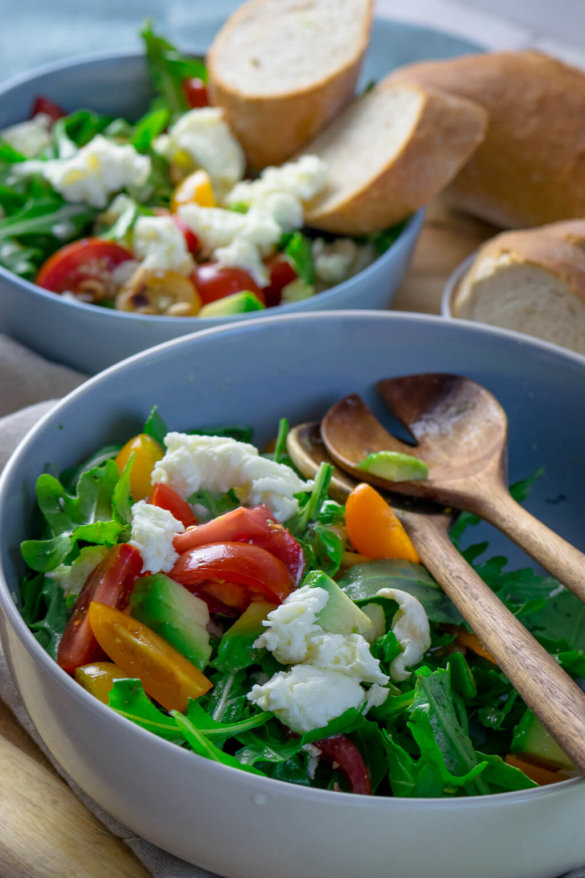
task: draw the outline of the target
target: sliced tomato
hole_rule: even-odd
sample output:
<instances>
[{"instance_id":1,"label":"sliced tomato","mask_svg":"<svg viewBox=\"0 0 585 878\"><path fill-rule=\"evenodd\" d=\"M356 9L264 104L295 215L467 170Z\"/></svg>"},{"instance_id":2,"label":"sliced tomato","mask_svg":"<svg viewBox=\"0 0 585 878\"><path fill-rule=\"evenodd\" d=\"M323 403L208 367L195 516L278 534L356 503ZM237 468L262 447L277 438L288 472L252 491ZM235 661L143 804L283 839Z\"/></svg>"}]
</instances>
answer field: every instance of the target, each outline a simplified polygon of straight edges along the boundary
<instances>
[{"instance_id":1,"label":"sliced tomato","mask_svg":"<svg viewBox=\"0 0 585 878\"><path fill-rule=\"evenodd\" d=\"M263 289L258 286L250 274L243 269L236 267L224 267L216 263L209 262L198 265L193 273L192 278L204 305L238 292L249 291L256 295L264 305L265 299Z\"/></svg>"},{"instance_id":2,"label":"sliced tomato","mask_svg":"<svg viewBox=\"0 0 585 878\"><path fill-rule=\"evenodd\" d=\"M182 85L184 93L188 103L191 108L202 108L210 105L208 91L205 83L200 78L194 77L183 80Z\"/></svg>"},{"instance_id":3,"label":"sliced tomato","mask_svg":"<svg viewBox=\"0 0 585 878\"><path fill-rule=\"evenodd\" d=\"M129 601L135 582L141 572L143 562L140 552L134 547L128 544L121 544L112 548L87 579L77 599L57 651L57 662L67 672L73 674L76 668L89 663L102 660L105 655L92 632L88 619L88 611L91 601L97 601L123 611L129 606Z\"/></svg>"},{"instance_id":4,"label":"sliced tomato","mask_svg":"<svg viewBox=\"0 0 585 878\"><path fill-rule=\"evenodd\" d=\"M96 238L84 238L66 245L58 250L42 265L35 282L40 286L57 293L70 292L84 301L95 303L112 299L116 292L116 286L113 276L114 270L123 263L134 258L132 253L117 243Z\"/></svg>"},{"instance_id":5,"label":"sliced tomato","mask_svg":"<svg viewBox=\"0 0 585 878\"><path fill-rule=\"evenodd\" d=\"M367 767L357 747L346 735L340 734L316 741L314 745L321 751L323 758L332 763L336 763L347 779L350 787L350 792L365 795L371 795L371 781Z\"/></svg>"},{"instance_id":6,"label":"sliced tomato","mask_svg":"<svg viewBox=\"0 0 585 878\"><path fill-rule=\"evenodd\" d=\"M43 96L37 96L33 104L31 112L31 118L40 113L48 115L53 123L66 115L66 111L49 99Z\"/></svg>"},{"instance_id":7,"label":"sliced tomato","mask_svg":"<svg viewBox=\"0 0 585 878\"><path fill-rule=\"evenodd\" d=\"M305 560L302 548L295 538L277 521L269 508L263 504L252 508L240 507L178 535L174 541L174 548L179 554L195 547L213 543L232 542L243 542L252 544L270 552L287 566L295 586L301 581L305 568Z\"/></svg>"},{"instance_id":8,"label":"sliced tomato","mask_svg":"<svg viewBox=\"0 0 585 878\"><path fill-rule=\"evenodd\" d=\"M191 527L198 524L198 519L189 504L172 488L162 483L156 483L148 499L148 503L167 510L179 521L186 527Z\"/></svg>"},{"instance_id":9,"label":"sliced tomato","mask_svg":"<svg viewBox=\"0 0 585 878\"><path fill-rule=\"evenodd\" d=\"M266 307L272 307L280 304L284 287L296 279L298 275L292 264L284 253L277 253L266 260L266 266L270 275L270 280L269 284L265 289L265 293Z\"/></svg>"},{"instance_id":10,"label":"sliced tomato","mask_svg":"<svg viewBox=\"0 0 585 878\"><path fill-rule=\"evenodd\" d=\"M272 602L280 604L294 588L294 582L288 569L285 564L265 549L247 543L229 542L215 543L190 549L181 554L168 575L195 593L204 595L201 590L203 586L211 582L232 583L243 587L248 590L247 603L255 596L262 595Z\"/></svg>"}]
</instances>

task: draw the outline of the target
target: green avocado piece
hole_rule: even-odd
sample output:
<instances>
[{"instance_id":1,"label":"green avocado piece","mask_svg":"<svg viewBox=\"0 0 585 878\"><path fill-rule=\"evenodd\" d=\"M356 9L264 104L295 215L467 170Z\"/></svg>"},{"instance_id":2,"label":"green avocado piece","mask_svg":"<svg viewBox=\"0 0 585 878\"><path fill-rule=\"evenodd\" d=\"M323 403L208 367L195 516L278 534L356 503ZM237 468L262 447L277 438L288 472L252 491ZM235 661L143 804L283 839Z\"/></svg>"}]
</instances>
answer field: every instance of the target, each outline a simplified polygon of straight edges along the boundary
<instances>
[{"instance_id":1,"label":"green avocado piece","mask_svg":"<svg viewBox=\"0 0 585 878\"><path fill-rule=\"evenodd\" d=\"M253 601L223 635L219 644L217 655L213 663L214 668L227 672L234 672L247 667L255 663L262 650L253 647L254 642L265 631L265 627L262 623L266 618L269 612L276 609L277 605L264 601Z\"/></svg>"},{"instance_id":2,"label":"green avocado piece","mask_svg":"<svg viewBox=\"0 0 585 878\"><path fill-rule=\"evenodd\" d=\"M130 599L132 616L145 624L201 670L207 666L212 650L207 629L209 614L207 604L184 587L163 574L159 573L139 579Z\"/></svg>"},{"instance_id":3,"label":"green avocado piece","mask_svg":"<svg viewBox=\"0 0 585 878\"><path fill-rule=\"evenodd\" d=\"M382 450L369 455L357 464L357 468L376 476L392 481L407 481L424 479L428 477L428 465L420 459L406 453Z\"/></svg>"},{"instance_id":4,"label":"green avocado piece","mask_svg":"<svg viewBox=\"0 0 585 878\"><path fill-rule=\"evenodd\" d=\"M541 760L552 768L565 769L574 769L574 764L554 740L532 711L528 708L515 728L510 750L514 753L523 754Z\"/></svg>"},{"instance_id":5,"label":"green avocado piece","mask_svg":"<svg viewBox=\"0 0 585 878\"><path fill-rule=\"evenodd\" d=\"M214 317L225 316L259 310L263 310L265 307L258 297L252 291L243 291L222 298L204 305L200 310L198 316L201 317Z\"/></svg>"},{"instance_id":6,"label":"green avocado piece","mask_svg":"<svg viewBox=\"0 0 585 878\"><path fill-rule=\"evenodd\" d=\"M328 599L326 605L316 616L316 623L329 633L347 634L356 633L360 634L371 641L375 630L372 621L339 586L335 581L322 571L313 571L305 577L303 584L312 587L325 589L328 593Z\"/></svg>"}]
</instances>

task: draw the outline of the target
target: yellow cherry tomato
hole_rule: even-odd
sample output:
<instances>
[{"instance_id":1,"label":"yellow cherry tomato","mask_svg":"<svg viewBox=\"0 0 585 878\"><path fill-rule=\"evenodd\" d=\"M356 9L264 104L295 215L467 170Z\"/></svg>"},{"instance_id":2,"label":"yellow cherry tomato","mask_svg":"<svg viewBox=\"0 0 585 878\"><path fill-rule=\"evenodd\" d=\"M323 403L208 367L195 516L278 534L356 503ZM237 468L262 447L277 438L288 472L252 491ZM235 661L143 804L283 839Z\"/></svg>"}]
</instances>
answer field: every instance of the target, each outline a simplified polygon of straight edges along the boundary
<instances>
[{"instance_id":1,"label":"yellow cherry tomato","mask_svg":"<svg viewBox=\"0 0 585 878\"><path fill-rule=\"evenodd\" d=\"M134 500L146 499L152 491L151 476L155 465L164 455L163 450L157 441L147 434L142 433L137 435L126 443L119 452L115 461L121 474L132 453L134 457L130 478L130 487L132 496Z\"/></svg>"},{"instance_id":2,"label":"yellow cherry tomato","mask_svg":"<svg viewBox=\"0 0 585 878\"><path fill-rule=\"evenodd\" d=\"M176 212L181 205L193 203L203 207L215 207L216 203L210 178L206 171L200 169L188 175L176 188L173 193L171 201L171 211Z\"/></svg>"},{"instance_id":3,"label":"yellow cherry tomato","mask_svg":"<svg viewBox=\"0 0 585 878\"><path fill-rule=\"evenodd\" d=\"M419 563L420 559L416 550L398 518L380 494L370 484L360 483L353 490L346 501L345 518L348 538L358 553L372 559L394 558L408 560Z\"/></svg>"},{"instance_id":4,"label":"yellow cherry tomato","mask_svg":"<svg viewBox=\"0 0 585 878\"><path fill-rule=\"evenodd\" d=\"M109 693L113 686L116 679L124 679L129 676L113 662L101 661L95 662L76 668L74 675L77 682L89 692L105 704L109 703Z\"/></svg>"},{"instance_id":5,"label":"yellow cherry tomato","mask_svg":"<svg viewBox=\"0 0 585 878\"><path fill-rule=\"evenodd\" d=\"M201 671L151 629L136 619L110 606L93 601L89 606L88 617L93 634L108 657L131 678L140 678L145 692L168 710L186 711L189 697L195 699L204 694L212 687L211 681L203 675Z\"/></svg>"}]
</instances>

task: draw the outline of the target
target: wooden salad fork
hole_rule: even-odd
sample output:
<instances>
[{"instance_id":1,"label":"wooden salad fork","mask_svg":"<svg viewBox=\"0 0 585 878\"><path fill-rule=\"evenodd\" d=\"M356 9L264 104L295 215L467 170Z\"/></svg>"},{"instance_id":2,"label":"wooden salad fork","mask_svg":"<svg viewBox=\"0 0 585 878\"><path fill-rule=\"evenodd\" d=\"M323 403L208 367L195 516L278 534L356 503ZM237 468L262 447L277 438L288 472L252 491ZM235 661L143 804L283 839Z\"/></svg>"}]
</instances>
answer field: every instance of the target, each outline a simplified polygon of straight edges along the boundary
<instances>
[{"instance_id":1,"label":"wooden salad fork","mask_svg":"<svg viewBox=\"0 0 585 878\"><path fill-rule=\"evenodd\" d=\"M460 554L448 537L452 516L444 507L423 505L424 511L419 511L418 502L394 495L392 499L392 507L404 526L424 565L449 597L525 702L529 706L579 770L585 777L585 695L571 678L507 608ZM287 440L287 450L294 464L305 477L312 478L322 462L333 463L324 444L319 423L308 423L290 429ZM343 503L358 482L336 469L330 482L330 495Z\"/></svg>"},{"instance_id":2,"label":"wooden salad fork","mask_svg":"<svg viewBox=\"0 0 585 878\"><path fill-rule=\"evenodd\" d=\"M454 375L429 373L379 381L378 388L385 403L417 442L414 447L394 437L384 428L358 395L349 395L330 408L322 422L322 435L329 454L339 466L361 480L400 494L427 499L473 513L499 529L581 599L585 601L585 555L528 512L510 496L507 479L507 417L501 405L488 390L470 379ZM410 481L392 481L359 468L358 464L369 455L381 451L396 451L417 457L428 465L428 478Z\"/></svg>"}]
</instances>

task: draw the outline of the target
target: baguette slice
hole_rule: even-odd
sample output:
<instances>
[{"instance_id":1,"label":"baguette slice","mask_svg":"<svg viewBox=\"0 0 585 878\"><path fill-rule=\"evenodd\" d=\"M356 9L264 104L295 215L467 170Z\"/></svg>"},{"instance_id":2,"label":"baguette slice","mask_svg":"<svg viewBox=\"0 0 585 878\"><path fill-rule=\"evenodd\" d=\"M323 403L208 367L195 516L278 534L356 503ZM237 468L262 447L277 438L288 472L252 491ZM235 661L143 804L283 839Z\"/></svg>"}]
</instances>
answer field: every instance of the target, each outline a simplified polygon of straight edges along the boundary
<instances>
[{"instance_id":1,"label":"baguette slice","mask_svg":"<svg viewBox=\"0 0 585 878\"><path fill-rule=\"evenodd\" d=\"M375 88L357 99L332 123L303 149L303 154L318 155L327 164L328 174L326 187L306 209L306 223L316 228L344 235L358 235L384 229L399 222L427 203L447 185L482 140L487 124L487 114L478 104L442 93L406 84L399 84L391 88Z\"/></svg>"},{"instance_id":2,"label":"baguette slice","mask_svg":"<svg viewBox=\"0 0 585 878\"><path fill-rule=\"evenodd\" d=\"M490 120L485 139L445 193L445 198L450 204L503 228L527 228L568 218L585 216L585 72L537 51L482 53L449 60L418 63L400 68L386 78L385 83L413 82L426 87L435 88L476 101L487 109Z\"/></svg>"},{"instance_id":3,"label":"baguette slice","mask_svg":"<svg viewBox=\"0 0 585 878\"><path fill-rule=\"evenodd\" d=\"M369 38L372 18L373 0L252 0L237 10L218 33L207 56L211 101L224 109L229 125L241 144L251 166L259 170L268 165L279 165L295 153L352 98Z\"/></svg>"},{"instance_id":4,"label":"baguette slice","mask_svg":"<svg viewBox=\"0 0 585 878\"><path fill-rule=\"evenodd\" d=\"M505 232L492 239L481 248L471 268L461 282L453 298L452 312L456 317L478 321L529 334L585 355L585 221L562 222L519 232Z\"/></svg>"}]
</instances>

